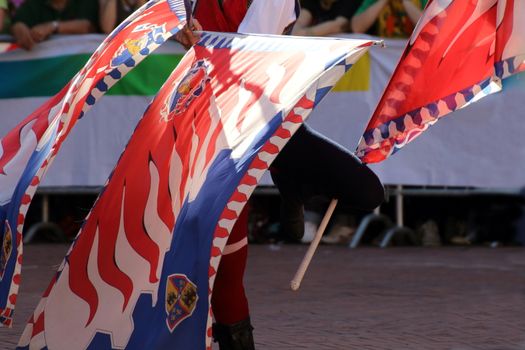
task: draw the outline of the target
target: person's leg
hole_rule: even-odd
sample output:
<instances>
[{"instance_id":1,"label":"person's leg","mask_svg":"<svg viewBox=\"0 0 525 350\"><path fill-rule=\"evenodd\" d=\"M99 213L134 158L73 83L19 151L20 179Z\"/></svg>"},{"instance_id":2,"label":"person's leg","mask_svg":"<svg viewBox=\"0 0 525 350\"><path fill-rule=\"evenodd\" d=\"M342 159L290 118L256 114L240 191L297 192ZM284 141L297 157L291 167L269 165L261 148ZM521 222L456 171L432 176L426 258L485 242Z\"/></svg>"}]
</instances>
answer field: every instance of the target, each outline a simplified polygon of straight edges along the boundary
<instances>
[{"instance_id":1,"label":"person's leg","mask_svg":"<svg viewBox=\"0 0 525 350\"><path fill-rule=\"evenodd\" d=\"M280 210L281 223L280 232L292 240L300 240L304 234L304 210L303 206L304 200L301 188L288 171L273 166L270 170L271 176L274 183L278 188L281 199Z\"/></svg>"},{"instance_id":2,"label":"person's leg","mask_svg":"<svg viewBox=\"0 0 525 350\"><path fill-rule=\"evenodd\" d=\"M248 303L244 290L243 279L247 257L248 245L247 247L248 215L249 210L247 205L241 213L231 233L223 252L214 285L211 303L214 316L216 322L213 326L213 335L215 339L219 344L220 350L250 350L254 349L252 330L253 328L250 323Z\"/></svg>"}]
</instances>

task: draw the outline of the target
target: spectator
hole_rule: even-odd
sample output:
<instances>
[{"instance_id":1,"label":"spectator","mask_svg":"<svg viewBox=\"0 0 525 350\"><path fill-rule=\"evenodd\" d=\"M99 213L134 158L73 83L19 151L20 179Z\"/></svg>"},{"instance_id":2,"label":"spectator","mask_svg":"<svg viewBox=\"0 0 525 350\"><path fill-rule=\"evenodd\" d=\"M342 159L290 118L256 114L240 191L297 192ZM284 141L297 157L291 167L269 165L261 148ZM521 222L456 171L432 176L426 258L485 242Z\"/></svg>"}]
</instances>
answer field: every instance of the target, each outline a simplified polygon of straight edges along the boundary
<instances>
[{"instance_id":1,"label":"spectator","mask_svg":"<svg viewBox=\"0 0 525 350\"><path fill-rule=\"evenodd\" d=\"M350 21L353 15L359 6L360 2L355 0L303 0L301 3L301 11L293 30L292 35L311 36L321 36L340 33L349 31L350 27Z\"/></svg>"},{"instance_id":2,"label":"spectator","mask_svg":"<svg viewBox=\"0 0 525 350\"><path fill-rule=\"evenodd\" d=\"M100 14L100 27L103 33L108 34L119 24L123 21L137 9L146 3L146 0L99 0Z\"/></svg>"},{"instance_id":3,"label":"spectator","mask_svg":"<svg viewBox=\"0 0 525 350\"><path fill-rule=\"evenodd\" d=\"M85 34L97 31L98 19L98 2L91 0L25 0L15 13L11 30L17 44L26 49L31 51L35 44L43 41L49 38L51 34Z\"/></svg>"},{"instance_id":4,"label":"spectator","mask_svg":"<svg viewBox=\"0 0 525 350\"><path fill-rule=\"evenodd\" d=\"M410 36L414 28L422 13L422 9L426 6L427 0L364 0L351 21L351 27L353 32L358 33L367 33L383 37L392 38L406 38Z\"/></svg>"},{"instance_id":5,"label":"spectator","mask_svg":"<svg viewBox=\"0 0 525 350\"><path fill-rule=\"evenodd\" d=\"M5 33L6 31L6 27L8 20L8 4L7 0L0 0L0 33Z\"/></svg>"}]
</instances>

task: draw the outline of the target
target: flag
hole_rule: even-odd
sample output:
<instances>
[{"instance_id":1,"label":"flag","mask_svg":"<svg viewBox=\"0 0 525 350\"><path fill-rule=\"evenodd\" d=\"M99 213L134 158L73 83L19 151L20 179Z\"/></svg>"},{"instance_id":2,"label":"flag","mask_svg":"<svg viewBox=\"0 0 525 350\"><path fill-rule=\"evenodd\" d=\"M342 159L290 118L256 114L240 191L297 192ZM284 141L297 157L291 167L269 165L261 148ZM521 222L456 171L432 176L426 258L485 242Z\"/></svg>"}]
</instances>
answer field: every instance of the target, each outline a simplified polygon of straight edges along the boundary
<instances>
[{"instance_id":1,"label":"flag","mask_svg":"<svg viewBox=\"0 0 525 350\"><path fill-rule=\"evenodd\" d=\"M382 161L419 135L445 115L468 105L487 95L500 91L506 77L525 70L525 2L518 0L481 0L469 1L435 0L428 4L412 35L397 67L381 98L359 143L356 153L366 164Z\"/></svg>"},{"instance_id":2,"label":"flag","mask_svg":"<svg viewBox=\"0 0 525 350\"><path fill-rule=\"evenodd\" d=\"M12 51L19 48L20 47L16 44L7 42L0 42L0 54L7 52Z\"/></svg>"},{"instance_id":3,"label":"flag","mask_svg":"<svg viewBox=\"0 0 525 350\"><path fill-rule=\"evenodd\" d=\"M105 38L103 34L88 34L86 35L68 35L60 36L38 44L35 49L29 52L21 49L13 51L0 55L0 108L3 118L10 118L21 113L20 100L12 101L14 99L24 98L23 109L33 106L30 112L38 107L64 87L68 82L86 63L96 49ZM149 102L183 56L186 50L175 41L170 40L154 51L134 69L108 91L103 100L107 100L109 96L139 96ZM9 131L0 125L0 137ZM149 75L143 71L148 71Z\"/></svg>"},{"instance_id":4,"label":"flag","mask_svg":"<svg viewBox=\"0 0 525 350\"><path fill-rule=\"evenodd\" d=\"M22 231L25 215L40 181L59 150L61 145L78 119L116 82L149 54L175 33L184 25L186 16L186 6L183 0L152 0L143 6L117 27L98 48L78 74L56 95L23 121L0 141L0 232L1 236L0 263L0 324L11 326L20 278L22 255Z\"/></svg>"},{"instance_id":5,"label":"flag","mask_svg":"<svg viewBox=\"0 0 525 350\"><path fill-rule=\"evenodd\" d=\"M148 107L98 199L30 320L19 342L19 349L124 349L211 349L211 295L222 252L235 221L261 177L282 148L321 99L373 42L368 40L316 39L203 32L201 39L185 56Z\"/></svg>"}]
</instances>

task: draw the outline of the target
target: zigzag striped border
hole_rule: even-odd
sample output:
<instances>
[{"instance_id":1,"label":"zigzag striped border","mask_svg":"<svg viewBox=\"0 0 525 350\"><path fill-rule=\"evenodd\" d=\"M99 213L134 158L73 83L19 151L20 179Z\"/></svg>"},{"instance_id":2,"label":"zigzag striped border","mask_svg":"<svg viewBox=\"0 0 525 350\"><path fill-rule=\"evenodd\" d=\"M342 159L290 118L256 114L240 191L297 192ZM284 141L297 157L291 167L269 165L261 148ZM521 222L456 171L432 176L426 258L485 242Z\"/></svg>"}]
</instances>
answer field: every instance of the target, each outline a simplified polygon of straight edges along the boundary
<instances>
[{"instance_id":1,"label":"zigzag striped border","mask_svg":"<svg viewBox=\"0 0 525 350\"><path fill-rule=\"evenodd\" d=\"M522 55L514 56L495 63L494 68L495 66L495 75L501 79L504 79L512 75L516 74L520 72L525 71L525 54Z\"/></svg>"},{"instance_id":2,"label":"zigzag striped border","mask_svg":"<svg viewBox=\"0 0 525 350\"><path fill-rule=\"evenodd\" d=\"M497 77L495 81L492 77L485 79L471 87L450 95L444 98L412 111L369 130L364 133L355 154L365 163L375 162L389 157L414 139L443 117L452 112L460 109L468 105L474 100L484 97L501 89L501 83ZM500 88L493 91L490 84L495 82Z\"/></svg>"},{"instance_id":3,"label":"zigzag striped border","mask_svg":"<svg viewBox=\"0 0 525 350\"><path fill-rule=\"evenodd\" d=\"M0 309L0 324L1 324L7 327L12 327L14 313L14 309L17 299L21 276L21 264L23 259L22 248L23 250L22 239L22 234L17 232L16 237L16 260L15 267L9 292L9 296L7 300L6 306L4 309ZM14 250L11 254L15 254ZM19 220L19 226L20 224L20 218Z\"/></svg>"},{"instance_id":4,"label":"zigzag striped border","mask_svg":"<svg viewBox=\"0 0 525 350\"><path fill-rule=\"evenodd\" d=\"M53 278L36 307L29 320L19 340L19 344L17 345L17 349L21 347L28 347L32 349L42 349L46 348L46 345L44 333L44 310L46 302L52 288L55 284L58 278L59 273L58 273L53 276ZM64 263L62 263L59 271L63 268Z\"/></svg>"},{"instance_id":5,"label":"zigzag striped border","mask_svg":"<svg viewBox=\"0 0 525 350\"><path fill-rule=\"evenodd\" d=\"M471 103L491 94L500 91L502 85L501 80L525 70L525 54L506 59L495 64L495 76L487 78L472 86L421 107L389 121L365 132L356 151L356 155L365 163L374 162L388 158L414 139L443 117L450 113L465 107Z\"/></svg>"}]
</instances>

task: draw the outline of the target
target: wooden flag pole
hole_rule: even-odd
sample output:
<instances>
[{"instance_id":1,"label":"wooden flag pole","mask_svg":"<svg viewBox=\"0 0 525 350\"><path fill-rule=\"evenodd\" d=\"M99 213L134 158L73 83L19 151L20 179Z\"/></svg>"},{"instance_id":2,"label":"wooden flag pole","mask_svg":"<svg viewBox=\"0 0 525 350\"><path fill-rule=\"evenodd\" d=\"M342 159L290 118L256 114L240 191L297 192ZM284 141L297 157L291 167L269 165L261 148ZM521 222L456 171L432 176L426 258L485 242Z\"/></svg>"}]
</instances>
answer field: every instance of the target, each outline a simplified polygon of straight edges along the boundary
<instances>
[{"instance_id":1,"label":"wooden flag pole","mask_svg":"<svg viewBox=\"0 0 525 350\"><path fill-rule=\"evenodd\" d=\"M299 288L305 273L317 248L319 244L323 234L334 211L338 201L339 200L333 198L319 226L315 236L310 245L295 275L290 284L290 286L293 291L297 291Z\"/></svg>"}]
</instances>

